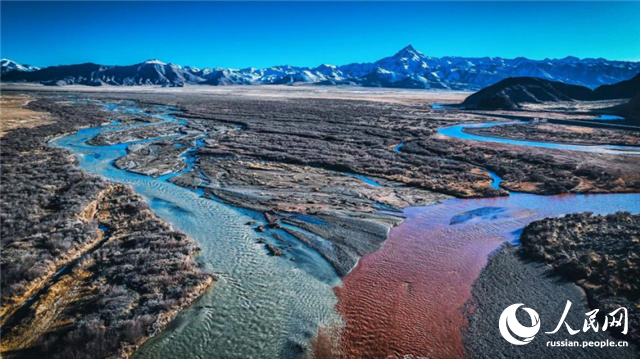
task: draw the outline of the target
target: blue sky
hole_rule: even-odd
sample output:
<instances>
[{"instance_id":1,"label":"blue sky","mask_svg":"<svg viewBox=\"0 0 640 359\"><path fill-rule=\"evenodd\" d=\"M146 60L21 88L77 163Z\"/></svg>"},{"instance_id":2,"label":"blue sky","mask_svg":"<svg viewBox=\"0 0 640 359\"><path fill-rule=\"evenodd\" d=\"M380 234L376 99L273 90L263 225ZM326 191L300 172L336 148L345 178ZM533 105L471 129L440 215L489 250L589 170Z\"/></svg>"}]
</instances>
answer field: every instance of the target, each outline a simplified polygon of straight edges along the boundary
<instances>
[{"instance_id":1,"label":"blue sky","mask_svg":"<svg viewBox=\"0 0 640 359\"><path fill-rule=\"evenodd\" d=\"M498 56L511 58L521 56L538 59L570 56L585 57L601 57L617 60L640 60L640 2L552 2L496 2L456 2L348 3L326 2L233 2L65 2L1 2L0 56L39 66L86 62L106 64L131 64L154 58L185 65L237 67L265 67L281 64L315 66L322 63L341 64L372 61L391 55L409 44L429 56Z\"/></svg>"}]
</instances>

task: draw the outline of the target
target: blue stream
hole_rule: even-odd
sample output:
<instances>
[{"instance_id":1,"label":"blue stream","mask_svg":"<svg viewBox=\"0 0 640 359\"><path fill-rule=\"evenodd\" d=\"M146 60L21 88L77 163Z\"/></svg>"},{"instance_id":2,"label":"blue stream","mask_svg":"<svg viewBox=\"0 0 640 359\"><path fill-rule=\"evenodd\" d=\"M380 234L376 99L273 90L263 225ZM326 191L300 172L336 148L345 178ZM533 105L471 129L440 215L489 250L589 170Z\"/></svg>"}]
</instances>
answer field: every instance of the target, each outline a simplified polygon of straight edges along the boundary
<instances>
[{"instance_id":1,"label":"blue stream","mask_svg":"<svg viewBox=\"0 0 640 359\"><path fill-rule=\"evenodd\" d=\"M616 120L624 120L624 117L617 116L613 115L600 115L597 117L591 119L594 120L601 120L605 121Z\"/></svg>"},{"instance_id":2,"label":"blue stream","mask_svg":"<svg viewBox=\"0 0 640 359\"><path fill-rule=\"evenodd\" d=\"M463 130L466 128L484 128L521 123L523 122L496 122L492 123L463 124L438 129L438 133L443 135L460 139L482 142L490 142L514 145L533 147L570 150L574 151L613 154L619 154L640 155L640 147L628 146L604 145L577 145L519 140L485 136L468 133Z\"/></svg>"},{"instance_id":3,"label":"blue stream","mask_svg":"<svg viewBox=\"0 0 640 359\"><path fill-rule=\"evenodd\" d=\"M491 171L487 170L492 179L492 181L491 186L496 189L498 189L500 188L500 184L502 181L502 179L495 173Z\"/></svg>"},{"instance_id":4,"label":"blue stream","mask_svg":"<svg viewBox=\"0 0 640 359\"><path fill-rule=\"evenodd\" d=\"M136 352L135 357L144 358L170 357L175 358L220 358L279 357L288 353L297 346L305 348L320 326L333 327L341 324L341 319L335 310L336 298L332 288L341 283L332 266L317 252L309 249L283 230L276 230L283 243L274 237L275 230L267 229L265 233L259 233L253 228L259 224L266 225L264 217L258 213L229 206L218 201L204 198L202 190L191 190L166 181L178 174L193 170L197 162L197 148L205 143L200 138L195 141L195 148L189 149L181 156L188 167L183 171L155 178L121 170L113 166L114 160L125 155L129 143L110 146L90 146L85 143L102 132L128 127L115 121L116 126L105 126L79 130L74 134L52 140L52 145L70 149L77 158L81 169L104 177L111 181L133 186L137 193L144 197L156 214L197 241L202 250L198 260L204 263L206 269L217 274L220 280L191 308L183 312L172 324L172 328L148 342ZM258 237L286 249L284 258L268 256L264 244L257 243ZM105 110L117 113L138 113L135 109L120 105L108 105ZM152 115L166 122L179 122L170 111ZM250 221L256 221L255 226L246 225ZM136 124L131 126L151 125L155 124ZM167 110L159 106L158 111ZM152 139L139 142L159 140Z\"/></svg>"}]
</instances>

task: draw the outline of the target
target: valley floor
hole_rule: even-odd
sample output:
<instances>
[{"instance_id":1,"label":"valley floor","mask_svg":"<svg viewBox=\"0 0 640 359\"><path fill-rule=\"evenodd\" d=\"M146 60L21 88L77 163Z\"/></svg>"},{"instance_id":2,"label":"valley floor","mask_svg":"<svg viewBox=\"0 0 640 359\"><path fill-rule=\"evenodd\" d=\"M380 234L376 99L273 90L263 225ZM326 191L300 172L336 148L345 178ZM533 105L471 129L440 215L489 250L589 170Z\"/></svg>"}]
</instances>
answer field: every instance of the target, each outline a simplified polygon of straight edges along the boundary
<instances>
[{"instance_id":1,"label":"valley floor","mask_svg":"<svg viewBox=\"0 0 640 359\"><path fill-rule=\"evenodd\" d=\"M412 256L392 254L405 247L398 233L389 247L387 237L415 225L404 209L450 203L452 198L485 198L513 196L513 192L543 195L640 192L640 166L635 155L572 151L560 148L535 148L451 138L438 130L462 123L488 123L523 117L523 112L476 112L432 105L460 102L466 93L350 88L330 89L274 86L166 89L126 89L50 88L22 85L3 87L3 118L15 113L3 128L2 268L3 272L3 352L18 356L44 350L68 358L73 350L100 344L101 353L127 355L148 337L157 335L178 311L192 303L213 280L194 260L198 245L207 247L199 260L226 279L200 300L200 306L179 317L201 333L222 326L233 333L245 333L233 319L246 317L252 304L265 299L275 318L303 316L287 303L270 297L299 287L280 288L271 293L243 287L247 276L265 269L265 257L276 272L303 272L319 284L311 290L324 291L320 310L312 299L302 302L313 316L270 332L267 326L256 329L265 343L247 343L251 338L233 338L233 343L256 351L294 357L311 352L359 356L352 348L363 343L356 333L368 317L385 322L382 312L358 318L354 311L364 300L354 278L378 279L373 263L411 263ZM236 211L238 218L247 218L238 238L210 238L184 225L182 234L157 216L160 210L167 218L190 217L190 208L143 194L142 199L130 188L108 183L94 174L125 183L135 176L137 186L179 187L226 208ZM485 136L544 139L575 145L614 144L637 146L637 132L624 130L540 124L521 124L472 130ZM214 356L219 345L202 346L189 340L186 327L177 321L178 330L159 336L140 348L140 358L174 354L167 341ZM468 250L478 256L465 270L467 282L448 303L464 303L471 295L470 287L489 254L502 240L503 228L495 227L496 237L484 236L482 250ZM431 303L432 283L447 283L448 273L412 284L396 293L413 309ZM564 214L519 206L507 215L504 229L524 225L542 214ZM224 290L231 297L248 299L247 307L213 316L206 314ZM448 330L459 334L443 338L458 342L432 352L456 356L466 355L461 335L465 322L460 314ZM585 112L525 112L524 117L549 117L581 121ZM403 350L409 339L377 348L374 354L417 354ZM241 265L249 269L236 273L238 263L223 260L212 253L217 247L225 257L252 254ZM316 334L319 326L332 333L322 346ZM418 260L409 272L419 277L426 269ZM37 291L38 295L25 311L17 308ZM477 237L463 232L437 232L443 236ZM259 284L268 288L278 282L272 277ZM331 288L345 282L336 300ZM58 276L53 273L72 264L74 268ZM337 315L347 322L338 324L328 318ZM212 227L224 228L226 219L221 218ZM471 255L453 262L465 266ZM392 307L400 302L384 297L384 301ZM374 295L393 296L386 288ZM390 334L381 329L370 338ZM406 318L424 313L405 311ZM85 127L75 137L64 135ZM414 248L414 255L432 247ZM335 327L346 327L342 338ZM623 200L633 209L634 198ZM82 217L92 207L92 215Z\"/></svg>"}]
</instances>

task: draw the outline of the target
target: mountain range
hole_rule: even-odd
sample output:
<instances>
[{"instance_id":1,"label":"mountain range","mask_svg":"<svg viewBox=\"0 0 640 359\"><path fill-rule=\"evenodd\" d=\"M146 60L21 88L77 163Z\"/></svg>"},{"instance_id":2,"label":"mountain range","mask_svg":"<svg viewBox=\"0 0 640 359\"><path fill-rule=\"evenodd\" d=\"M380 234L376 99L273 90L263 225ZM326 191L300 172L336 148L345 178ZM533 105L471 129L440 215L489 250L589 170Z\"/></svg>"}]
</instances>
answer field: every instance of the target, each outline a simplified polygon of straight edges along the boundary
<instances>
[{"instance_id":1,"label":"mountain range","mask_svg":"<svg viewBox=\"0 0 640 359\"><path fill-rule=\"evenodd\" d=\"M169 86L204 85L298 84L331 85L353 85L370 87L421 88L464 90L477 90L511 77L534 77L592 88L629 79L640 72L640 62L612 61L600 58L594 59L580 59L573 57L558 59L533 60L521 57L510 59L495 57L469 58L465 57L434 57L426 56L409 45L392 56L370 63L356 63L338 66L324 64L316 67L277 66L261 69L200 68L167 63L157 60L151 60L127 66L104 65L89 63L46 67L41 69L26 65L21 65L6 59L2 60L2 82L30 82L48 85L65 85L76 84L94 86L110 85L117 86L154 85Z\"/></svg>"}]
</instances>

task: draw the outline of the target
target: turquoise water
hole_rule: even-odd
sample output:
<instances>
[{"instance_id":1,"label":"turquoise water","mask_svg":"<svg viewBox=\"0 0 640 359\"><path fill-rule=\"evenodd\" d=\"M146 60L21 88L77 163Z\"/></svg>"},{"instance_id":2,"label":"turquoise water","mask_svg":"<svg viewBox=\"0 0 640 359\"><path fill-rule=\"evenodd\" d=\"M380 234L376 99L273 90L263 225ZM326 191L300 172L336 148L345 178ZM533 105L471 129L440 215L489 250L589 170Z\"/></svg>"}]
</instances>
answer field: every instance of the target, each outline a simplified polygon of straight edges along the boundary
<instances>
[{"instance_id":1,"label":"turquoise water","mask_svg":"<svg viewBox=\"0 0 640 359\"><path fill-rule=\"evenodd\" d=\"M77 158L81 169L102 176L113 182L131 185L151 206L154 212L178 230L183 231L198 242L202 250L198 258L207 270L216 274L220 279L194 306L180 314L167 331L147 343L134 355L138 358L221 358L296 357L308 346L309 339L315 335L319 326L331 327L340 325L341 319L334 309L337 300L331 287L341 283L333 268L323 257L285 234L278 233L292 245L285 257L270 257L263 245L256 242L261 236L268 241L272 240L270 233L258 233L246 222L267 223L261 214L236 208L202 197L202 192L190 190L167 182L174 174L154 178L121 170L113 166L113 161L126 154L127 143L108 146L90 146L85 143L100 133L126 127L117 125L84 129L70 135L52 140L51 145L70 149ZM182 157L190 170L197 162L196 150L204 143L198 138L193 149L185 149ZM111 104L105 110L116 112L137 111L126 106ZM168 122L177 121L169 112L153 115Z\"/></svg>"},{"instance_id":2,"label":"turquoise water","mask_svg":"<svg viewBox=\"0 0 640 359\"><path fill-rule=\"evenodd\" d=\"M546 142L542 142L510 139L478 135L465 132L464 129L469 128L487 128L497 126L504 126L524 122L496 122L492 123L486 123L464 124L447 127L439 129L438 133L446 136L466 140L482 142L489 142L531 147L558 149L586 152L613 154L640 155L640 147L628 146L604 145L576 145Z\"/></svg>"},{"instance_id":3,"label":"turquoise water","mask_svg":"<svg viewBox=\"0 0 640 359\"><path fill-rule=\"evenodd\" d=\"M501 177L500 177L495 173L491 171L485 169L489 174L491 176L492 180L491 186L496 189L498 189L500 188L500 184L502 181Z\"/></svg>"},{"instance_id":4,"label":"turquoise water","mask_svg":"<svg viewBox=\"0 0 640 359\"><path fill-rule=\"evenodd\" d=\"M600 115L597 117L591 119L594 120L624 120L624 117L617 116L613 115Z\"/></svg>"},{"instance_id":5,"label":"turquoise water","mask_svg":"<svg viewBox=\"0 0 640 359\"><path fill-rule=\"evenodd\" d=\"M371 186L378 187L382 186L381 185L381 184L370 178L363 175L357 174L352 174L344 173L347 174L349 176L351 176L359 179Z\"/></svg>"},{"instance_id":6,"label":"turquoise water","mask_svg":"<svg viewBox=\"0 0 640 359\"><path fill-rule=\"evenodd\" d=\"M430 105L431 109L438 111L442 111L449 108L449 106L442 104L435 103Z\"/></svg>"}]
</instances>

